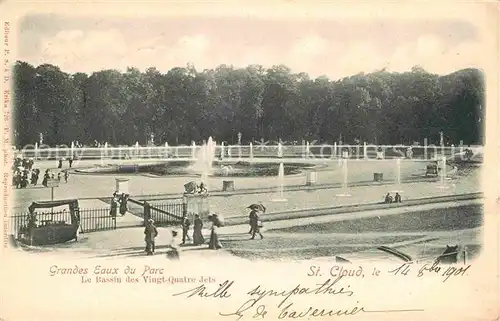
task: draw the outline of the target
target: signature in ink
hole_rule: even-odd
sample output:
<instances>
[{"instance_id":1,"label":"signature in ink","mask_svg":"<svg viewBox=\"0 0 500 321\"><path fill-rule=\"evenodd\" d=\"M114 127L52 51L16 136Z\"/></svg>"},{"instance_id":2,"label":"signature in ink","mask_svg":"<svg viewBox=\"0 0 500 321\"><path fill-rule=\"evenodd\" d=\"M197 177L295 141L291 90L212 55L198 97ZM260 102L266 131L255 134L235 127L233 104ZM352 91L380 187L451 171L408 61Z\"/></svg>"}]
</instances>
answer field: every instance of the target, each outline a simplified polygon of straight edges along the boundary
<instances>
[{"instance_id":1,"label":"signature in ink","mask_svg":"<svg viewBox=\"0 0 500 321\"><path fill-rule=\"evenodd\" d=\"M266 306L261 304L256 306L257 302L261 299L250 299L241 305L235 312L229 313L223 313L219 312L219 315L227 317L232 316L237 316L237 320L240 320L244 315L243 313L255 307L254 313L252 317L254 319L261 319L265 317L267 315Z\"/></svg>"},{"instance_id":2,"label":"signature in ink","mask_svg":"<svg viewBox=\"0 0 500 321\"><path fill-rule=\"evenodd\" d=\"M195 288L185 291L173 294L173 296L179 296L184 295L188 298L195 296L206 298L228 298L232 296L228 291L235 282L227 280L219 285L217 289L213 292L208 289L205 284L203 284Z\"/></svg>"}]
</instances>

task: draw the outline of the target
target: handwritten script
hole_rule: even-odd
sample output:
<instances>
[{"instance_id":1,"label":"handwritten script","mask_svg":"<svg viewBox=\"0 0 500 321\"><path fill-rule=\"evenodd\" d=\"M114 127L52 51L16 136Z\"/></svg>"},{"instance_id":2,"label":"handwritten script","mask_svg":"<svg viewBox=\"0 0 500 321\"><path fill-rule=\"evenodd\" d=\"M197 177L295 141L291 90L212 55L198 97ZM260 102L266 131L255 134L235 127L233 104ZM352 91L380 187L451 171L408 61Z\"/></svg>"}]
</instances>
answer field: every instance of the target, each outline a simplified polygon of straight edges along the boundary
<instances>
[{"instance_id":1,"label":"handwritten script","mask_svg":"<svg viewBox=\"0 0 500 321\"><path fill-rule=\"evenodd\" d=\"M294 301L297 297L314 296L325 296L349 298L356 294L349 284L342 285L343 275L336 278L330 278L313 286L305 286L300 284L288 289L278 289L266 288L259 284L245 293L248 299L240 305L237 309L223 312L219 312L219 316L230 317L234 317L237 321L243 318L252 319L262 319L272 313L278 314L269 318L290 319L337 316L351 316L362 313L379 312L420 311L422 310L394 310L388 311L376 310L369 310L357 302L346 308L326 307L316 307L311 305L304 307L298 307ZM231 297L231 291L236 282L227 280L216 286L203 284L194 288L173 294L173 296L182 296L186 298L194 298L198 297L206 298L227 299ZM313 302L316 301L312 298L306 302ZM330 299L329 302L336 302ZM272 305L269 301L273 301Z\"/></svg>"}]
</instances>

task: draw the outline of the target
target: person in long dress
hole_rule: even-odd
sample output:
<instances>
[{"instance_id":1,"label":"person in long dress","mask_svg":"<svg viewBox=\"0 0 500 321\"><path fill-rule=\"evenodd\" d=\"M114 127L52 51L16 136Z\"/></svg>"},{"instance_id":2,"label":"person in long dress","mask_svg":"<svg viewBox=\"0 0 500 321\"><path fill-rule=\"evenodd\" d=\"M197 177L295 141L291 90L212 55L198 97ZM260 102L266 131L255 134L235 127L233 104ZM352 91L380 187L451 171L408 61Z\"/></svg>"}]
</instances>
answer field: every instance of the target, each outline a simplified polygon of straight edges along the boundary
<instances>
[{"instance_id":1,"label":"person in long dress","mask_svg":"<svg viewBox=\"0 0 500 321\"><path fill-rule=\"evenodd\" d=\"M202 234L203 223L198 214L195 215L195 216L193 228L194 232L193 233L193 244L196 245L201 245L205 243L205 240Z\"/></svg>"},{"instance_id":2,"label":"person in long dress","mask_svg":"<svg viewBox=\"0 0 500 321\"><path fill-rule=\"evenodd\" d=\"M222 248L222 246L218 237L217 229L221 226L220 220L218 218L216 214L214 214L209 216L209 219L212 223L210 239L209 244L209 249L217 250Z\"/></svg>"}]
</instances>

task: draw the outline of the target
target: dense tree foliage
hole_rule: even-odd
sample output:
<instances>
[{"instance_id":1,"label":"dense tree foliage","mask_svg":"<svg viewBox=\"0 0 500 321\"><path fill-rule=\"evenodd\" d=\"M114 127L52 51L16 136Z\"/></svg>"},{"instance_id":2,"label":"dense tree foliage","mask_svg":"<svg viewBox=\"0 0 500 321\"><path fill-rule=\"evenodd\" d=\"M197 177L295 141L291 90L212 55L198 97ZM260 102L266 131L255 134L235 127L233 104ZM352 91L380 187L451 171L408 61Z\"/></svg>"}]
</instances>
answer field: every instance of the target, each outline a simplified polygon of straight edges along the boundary
<instances>
[{"instance_id":1,"label":"dense tree foliage","mask_svg":"<svg viewBox=\"0 0 500 321\"><path fill-rule=\"evenodd\" d=\"M289 141L316 140L323 142L342 141L349 144L358 141L381 144L405 144L422 140L426 137L432 142L439 143L439 132L444 131L446 142L457 143L461 139L466 144L482 143L482 130L484 98L484 81L482 73L475 69L466 69L444 76L433 75L418 67L414 67L411 72L391 73L384 70L368 74L360 74L334 81L324 77L312 79L305 73L294 74L285 66L275 66L269 69L254 65L239 70L227 65L199 72L191 64L184 68L173 68L164 75L152 67L143 72L131 67L124 73L114 70L102 70L89 75L83 73L67 74L55 66L46 64L35 67L23 62L17 62L14 69L14 101L16 145L27 145L38 141L39 133L43 133L45 145L66 144L76 140L85 143L106 141L110 144L146 144L153 133L157 144L188 144L193 140L199 142L211 136L218 141L236 142L238 133L242 132L243 142L260 139Z\"/></svg>"}]
</instances>

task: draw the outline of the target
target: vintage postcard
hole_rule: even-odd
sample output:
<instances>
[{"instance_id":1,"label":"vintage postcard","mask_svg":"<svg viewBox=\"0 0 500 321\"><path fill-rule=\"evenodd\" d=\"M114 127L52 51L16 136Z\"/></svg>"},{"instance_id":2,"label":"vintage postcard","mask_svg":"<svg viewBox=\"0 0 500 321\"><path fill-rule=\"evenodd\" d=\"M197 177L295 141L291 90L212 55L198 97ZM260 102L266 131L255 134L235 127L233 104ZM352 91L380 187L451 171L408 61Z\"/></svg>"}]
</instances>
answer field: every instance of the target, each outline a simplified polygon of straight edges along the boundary
<instances>
[{"instance_id":1,"label":"vintage postcard","mask_svg":"<svg viewBox=\"0 0 500 321\"><path fill-rule=\"evenodd\" d=\"M498 2L390 2L248 1L186 2L7 2L0 3L2 34L2 241L0 276L0 320L430 320L494 320L499 318L498 245L498 208L500 192L498 110L499 8Z\"/></svg>"}]
</instances>

